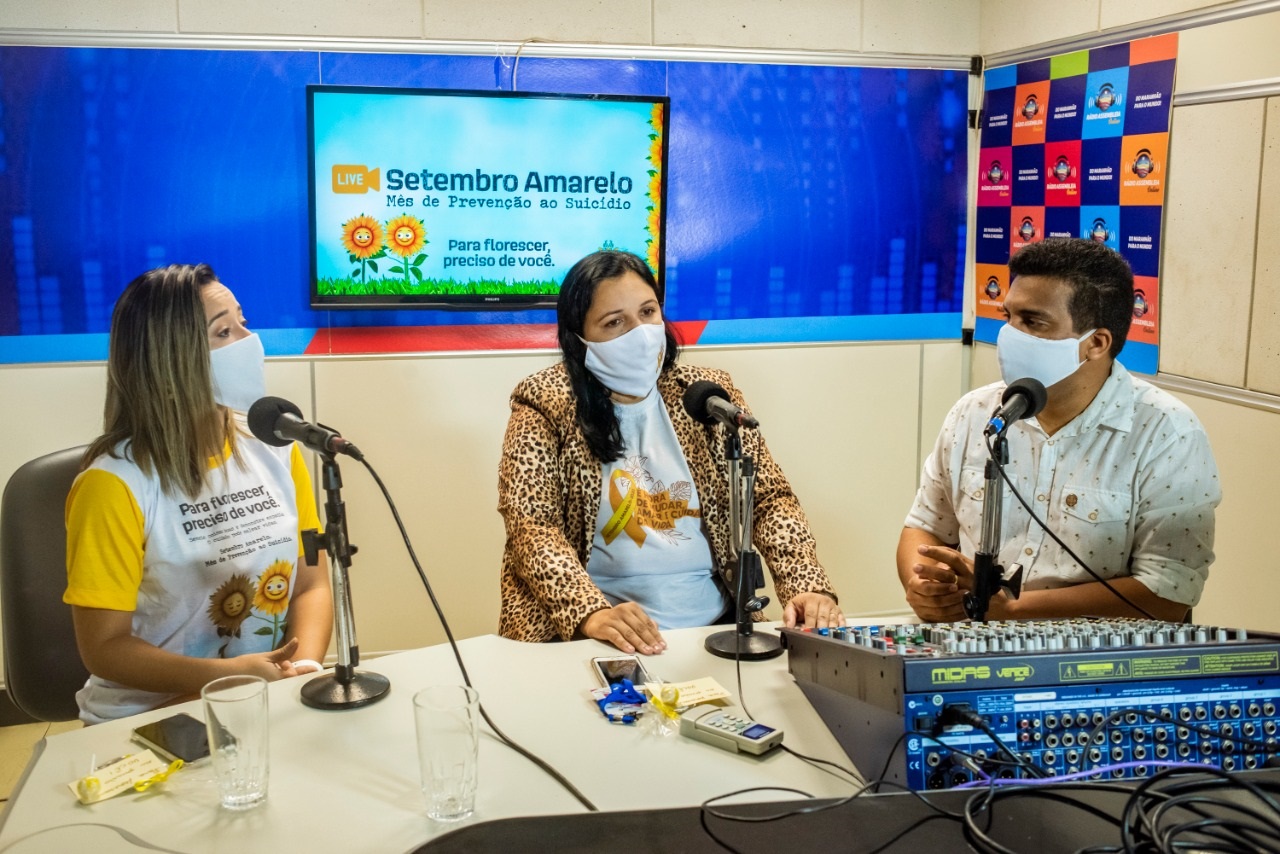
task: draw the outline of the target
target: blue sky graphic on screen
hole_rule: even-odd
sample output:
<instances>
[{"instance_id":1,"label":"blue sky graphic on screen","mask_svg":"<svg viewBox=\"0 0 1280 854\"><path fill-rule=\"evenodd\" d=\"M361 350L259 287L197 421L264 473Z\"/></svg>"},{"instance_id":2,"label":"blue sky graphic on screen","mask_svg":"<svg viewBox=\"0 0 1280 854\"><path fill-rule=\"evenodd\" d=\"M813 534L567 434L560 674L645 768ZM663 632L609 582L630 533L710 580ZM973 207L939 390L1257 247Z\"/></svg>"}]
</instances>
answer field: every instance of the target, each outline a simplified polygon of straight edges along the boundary
<instances>
[{"instance_id":1,"label":"blue sky graphic on screen","mask_svg":"<svg viewBox=\"0 0 1280 854\"><path fill-rule=\"evenodd\" d=\"M313 86L308 87L311 145L312 304L320 308L374 305L482 306L552 305L565 274L578 259L599 248L619 248L646 258L657 275L662 275L667 111L666 97L593 96Z\"/></svg>"}]
</instances>

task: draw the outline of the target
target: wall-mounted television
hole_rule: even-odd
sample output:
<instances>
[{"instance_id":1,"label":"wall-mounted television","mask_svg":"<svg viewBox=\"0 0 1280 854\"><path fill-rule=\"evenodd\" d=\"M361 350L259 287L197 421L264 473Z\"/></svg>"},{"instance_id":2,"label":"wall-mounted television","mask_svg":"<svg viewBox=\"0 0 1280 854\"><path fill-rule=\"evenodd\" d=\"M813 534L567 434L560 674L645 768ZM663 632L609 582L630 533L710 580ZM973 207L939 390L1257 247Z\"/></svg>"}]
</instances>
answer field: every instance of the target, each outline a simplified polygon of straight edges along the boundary
<instances>
[{"instance_id":1,"label":"wall-mounted television","mask_svg":"<svg viewBox=\"0 0 1280 854\"><path fill-rule=\"evenodd\" d=\"M318 308L434 308L510 310L554 305L565 273L580 257L602 248L624 249L645 258L663 284L669 104L666 96L589 95L308 85L311 306Z\"/></svg>"}]
</instances>

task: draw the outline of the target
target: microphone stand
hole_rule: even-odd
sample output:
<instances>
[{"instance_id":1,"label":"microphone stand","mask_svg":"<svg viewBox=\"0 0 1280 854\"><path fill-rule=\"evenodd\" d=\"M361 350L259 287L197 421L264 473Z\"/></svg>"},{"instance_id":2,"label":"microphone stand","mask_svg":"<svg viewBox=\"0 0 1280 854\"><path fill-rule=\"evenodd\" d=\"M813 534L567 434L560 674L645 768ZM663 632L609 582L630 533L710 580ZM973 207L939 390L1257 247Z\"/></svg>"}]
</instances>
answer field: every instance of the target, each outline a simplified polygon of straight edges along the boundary
<instances>
[{"instance_id":1,"label":"microphone stand","mask_svg":"<svg viewBox=\"0 0 1280 854\"><path fill-rule=\"evenodd\" d=\"M348 541L344 503L341 497L342 482L339 467L333 454L321 451L323 485L326 493L326 527L322 537L314 529L303 531L304 549L308 563L315 563L318 559L318 551L322 549L331 557L329 567L338 636L338 661L333 674L326 674L309 680L301 689L301 698L304 705L320 709L338 709L355 708L373 703L386 696L390 688L389 680L382 675L369 672L357 673L355 669L359 660L349 586L348 571L357 548Z\"/></svg>"},{"instance_id":2,"label":"microphone stand","mask_svg":"<svg viewBox=\"0 0 1280 854\"><path fill-rule=\"evenodd\" d=\"M759 597L754 594L764 583L761 560L752 543L754 468L752 457L743 455L740 436L736 425L727 425L725 452L729 470L730 564L735 566L725 572L735 603L736 625L734 629L713 633L705 639L705 649L718 657L753 661L771 659L783 653L779 637L754 634L752 614L763 609L770 602L768 597Z\"/></svg>"},{"instance_id":3,"label":"microphone stand","mask_svg":"<svg viewBox=\"0 0 1280 854\"><path fill-rule=\"evenodd\" d=\"M1004 429L1000 429L993 440L991 457L986 461L981 540L974 558L974 590L964 596L964 606L966 613L972 620L985 622L990 599L1002 587L1009 590L1016 600L1020 592L1022 568L1017 564L1011 579L1005 580L1003 567L997 562L1001 539L1003 492L1002 468L1008 461L1008 447Z\"/></svg>"}]
</instances>

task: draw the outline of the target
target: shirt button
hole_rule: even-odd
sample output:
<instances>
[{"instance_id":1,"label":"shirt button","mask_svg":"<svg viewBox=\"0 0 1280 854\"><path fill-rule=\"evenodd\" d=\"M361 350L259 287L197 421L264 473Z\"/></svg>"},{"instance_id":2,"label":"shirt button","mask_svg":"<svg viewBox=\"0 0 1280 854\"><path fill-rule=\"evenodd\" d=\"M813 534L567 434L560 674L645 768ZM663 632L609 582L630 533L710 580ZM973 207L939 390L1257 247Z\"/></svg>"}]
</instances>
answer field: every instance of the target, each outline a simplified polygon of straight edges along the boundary
<instances>
[{"instance_id":1,"label":"shirt button","mask_svg":"<svg viewBox=\"0 0 1280 854\"><path fill-rule=\"evenodd\" d=\"M1038 501L1043 502L1046 500L1046 496L1044 494L1040 494L1036 497Z\"/></svg>"},{"instance_id":2,"label":"shirt button","mask_svg":"<svg viewBox=\"0 0 1280 854\"><path fill-rule=\"evenodd\" d=\"M1078 497L1074 494L1068 494L1065 499L1066 506L1074 508L1078 502Z\"/></svg>"},{"instance_id":3,"label":"shirt button","mask_svg":"<svg viewBox=\"0 0 1280 854\"><path fill-rule=\"evenodd\" d=\"M1055 440L1048 440L1046 444L1050 446L1052 446L1055 444Z\"/></svg>"},{"instance_id":4,"label":"shirt button","mask_svg":"<svg viewBox=\"0 0 1280 854\"><path fill-rule=\"evenodd\" d=\"M973 494L974 499L979 500L983 499L984 489L979 488Z\"/></svg>"},{"instance_id":5,"label":"shirt button","mask_svg":"<svg viewBox=\"0 0 1280 854\"><path fill-rule=\"evenodd\" d=\"M1088 518L1092 521L1096 521L1098 517L1097 511L1093 511L1089 513Z\"/></svg>"},{"instance_id":6,"label":"shirt button","mask_svg":"<svg viewBox=\"0 0 1280 854\"><path fill-rule=\"evenodd\" d=\"M1031 556L1033 554L1033 550L1031 547L1027 547L1024 551L1027 556Z\"/></svg>"}]
</instances>

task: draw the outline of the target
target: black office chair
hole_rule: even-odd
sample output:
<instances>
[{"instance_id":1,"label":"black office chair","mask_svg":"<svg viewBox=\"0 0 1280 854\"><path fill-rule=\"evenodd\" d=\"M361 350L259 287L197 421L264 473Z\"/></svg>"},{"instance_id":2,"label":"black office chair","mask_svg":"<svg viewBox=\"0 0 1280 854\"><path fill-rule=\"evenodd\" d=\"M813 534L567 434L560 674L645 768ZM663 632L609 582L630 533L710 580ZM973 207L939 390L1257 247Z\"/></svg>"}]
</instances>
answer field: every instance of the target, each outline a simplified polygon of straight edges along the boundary
<instances>
[{"instance_id":1,"label":"black office chair","mask_svg":"<svg viewBox=\"0 0 1280 854\"><path fill-rule=\"evenodd\" d=\"M3 632L5 685L12 701L22 712L40 721L67 721L79 717L75 695L89 676L77 650L70 607L61 600L66 586L66 531L64 521L64 504L86 448L82 446L49 454L22 465L9 479L0 502L0 616Z\"/></svg>"}]
</instances>

